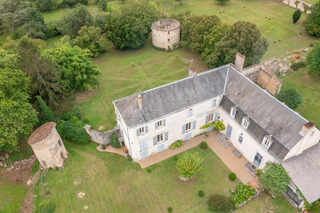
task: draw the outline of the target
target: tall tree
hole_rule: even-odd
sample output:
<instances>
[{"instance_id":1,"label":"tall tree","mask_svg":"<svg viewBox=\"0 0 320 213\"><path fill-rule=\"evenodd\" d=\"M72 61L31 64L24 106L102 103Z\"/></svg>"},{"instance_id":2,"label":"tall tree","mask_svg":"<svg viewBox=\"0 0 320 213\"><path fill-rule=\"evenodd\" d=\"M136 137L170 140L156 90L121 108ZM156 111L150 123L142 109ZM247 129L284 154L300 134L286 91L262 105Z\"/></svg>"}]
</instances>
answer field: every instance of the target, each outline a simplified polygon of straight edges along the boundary
<instances>
[{"instance_id":1,"label":"tall tree","mask_svg":"<svg viewBox=\"0 0 320 213\"><path fill-rule=\"evenodd\" d=\"M241 22L237 22L231 26L230 30L227 31L225 35L220 41L215 44L215 49L212 55L213 60L207 64L211 67L215 67L223 65L229 63L234 63L235 57L237 52L238 52L246 56L245 66L248 66L259 62L259 61L267 50L268 46L266 39L262 38L260 32L257 28L256 25L249 22L239 21Z\"/></svg>"},{"instance_id":2,"label":"tall tree","mask_svg":"<svg viewBox=\"0 0 320 213\"><path fill-rule=\"evenodd\" d=\"M107 21L106 25L107 35L108 39L119 49L132 48L138 48L142 46L146 41L151 31L151 27L152 22L159 18L160 14L160 10L155 3L156 2L145 0L129 0L126 4L122 6L119 12L113 13L107 17Z\"/></svg>"},{"instance_id":3,"label":"tall tree","mask_svg":"<svg viewBox=\"0 0 320 213\"><path fill-rule=\"evenodd\" d=\"M300 104L301 106L302 101L302 97L300 93L298 92L293 88L288 88L290 89L282 89L278 95L276 96L278 100L285 103L288 107L292 109L296 109Z\"/></svg>"},{"instance_id":4,"label":"tall tree","mask_svg":"<svg viewBox=\"0 0 320 213\"><path fill-rule=\"evenodd\" d=\"M97 75L101 74L100 72L95 65L94 66L91 59L92 55L90 51L81 49L77 46L71 47L69 43L67 43L55 49L49 49L45 51L46 58L52 62L56 64L60 74L60 80L64 85L67 91L71 92L74 91L79 91L90 90L94 88L98 83Z\"/></svg>"},{"instance_id":5,"label":"tall tree","mask_svg":"<svg viewBox=\"0 0 320 213\"><path fill-rule=\"evenodd\" d=\"M37 8L41 11L48 11L56 9L58 5L58 1L56 0L35 0L35 4Z\"/></svg>"},{"instance_id":6,"label":"tall tree","mask_svg":"<svg viewBox=\"0 0 320 213\"><path fill-rule=\"evenodd\" d=\"M199 15L195 16L187 16L185 20L182 21L181 26L181 44L185 46L188 46L193 49L199 52L203 52L205 48L204 41L203 41L205 36L207 36L211 29L215 26L219 24L221 24L221 20L215 15Z\"/></svg>"},{"instance_id":7,"label":"tall tree","mask_svg":"<svg viewBox=\"0 0 320 213\"><path fill-rule=\"evenodd\" d=\"M311 70L312 71L320 75L320 45L320 41L319 41L315 43L313 49L309 52L307 56L307 60Z\"/></svg>"},{"instance_id":8,"label":"tall tree","mask_svg":"<svg viewBox=\"0 0 320 213\"><path fill-rule=\"evenodd\" d=\"M37 121L37 114L29 102L30 97L29 92L30 81L26 74L19 69L16 68L17 58L16 54L1 51L0 54L0 135L1 133L0 142L0 150L11 152L17 149L18 142L19 136L30 134L34 125Z\"/></svg>"},{"instance_id":9,"label":"tall tree","mask_svg":"<svg viewBox=\"0 0 320 213\"><path fill-rule=\"evenodd\" d=\"M318 1L318 2L312 5L311 9L311 13L308 17L305 24L305 28L308 34L315 36L320 37L320 1Z\"/></svg>"},{"instance_id":10,"label":"tall tree","mask_svg":"<svg viewBox=\"0 0 320 213\"><path fill-rule=\"evenodd\" d=\"M78 5L76 8L63 17L58 26L57 27L60 32L64 35L68 35L72 38L75 38L77 35L79 30L84 26L89 26L93 25L93 21L92 17L87 8L83 5Z\"/></svg>"},{"instance_id":11,"label":"tall tree","mask_svg":"<svg viewBox=\"0 0 320 213\"><path fill-rule=\"evenodd\" d=\"M48 103L50 107L56 107L59 99L62 95L63 85L58 83L59 77L59 73L57 72L55 64L46 58L41 55L41 50L44 43L40 40L32 39L26 36L25 36L18 40L10 42L4 46L8 49L11 49L17 53L19 61L19 66L30 78L31 86L30 84L32 98L35 98L35 96L39 95Z\"/></svg>"}]
</instances>

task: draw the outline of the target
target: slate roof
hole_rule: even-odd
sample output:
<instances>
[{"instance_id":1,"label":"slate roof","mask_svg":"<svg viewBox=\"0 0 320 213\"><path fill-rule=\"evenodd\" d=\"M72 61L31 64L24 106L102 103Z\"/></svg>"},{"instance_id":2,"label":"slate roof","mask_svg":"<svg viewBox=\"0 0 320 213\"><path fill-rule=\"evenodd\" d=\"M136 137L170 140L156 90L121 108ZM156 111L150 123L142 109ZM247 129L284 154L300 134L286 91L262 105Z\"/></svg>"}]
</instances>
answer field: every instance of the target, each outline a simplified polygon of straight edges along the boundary
<instances>
[{"instance_id":1,"label":"slate roof","mask_svg":"<svg viewBox=\"0 0 320 213\"><path fill-rule=\"evenodd\" d=\"M137 99L138 94L134 94L130 96L118 100L112 101L122 116L127 126L134 127L159 118L169 114L183 109L217 96L223 94L227 71L230 65L226 65L221 67L198 74L194 77L190 77L177 81L155 88L142 92L142 110L139 111Z\"/></svg>"},{"instance_id":2,"label":"slate roof","mask_svg":"<svg viewBox=\"0 0 320 213\"><path fill-rule=\"evenodd\" d=\"M28 139L28 143L31 145L40 141L44 139L48 136L49 136L52 131L53 128L55 128L56 124L55 122L47 122L39 127L30 135Z\"/></svg>"},{"instance_id":3,"label":"slate roof","mask_svg":"<svg viewBox=\"0 0 320 213\"><path fill-rule=\"evenodd\" d=\"M313 202L320 198L320 177L319 179L320 173L320 143L306 150L301 154L282 162L283 166L288 173L292 180L299 189L309 203Z\"/></svg>"},{"instance_id":4,"label":"slate roof","mask_svg":"<svg viewBox=\"0 0 320 213\"><path fill-rule=\"evenodd\" d=\"M171 83L146 91L142 93L142 110L139 110L137 100L138 93L118 100L113 102L127 125L131 127L134 127L153 120L158 119L166 115L191 107L191 106L217 96L224 94L221 105L220 106L230 113L230 108L235 105L239 108L235 119L241 124L242 116L249 116L251 121L248 130L260 143L265 135L272 135L274 142L270 148L270 152L279 159L283 159L287 153L302 137L299 133L302 127L307 121L298 114L290 109L284 104L280 102L243 75L233 65L229 64L209 71L200 73L193 77L190 77Z\"/></svg>"}]
</instances>

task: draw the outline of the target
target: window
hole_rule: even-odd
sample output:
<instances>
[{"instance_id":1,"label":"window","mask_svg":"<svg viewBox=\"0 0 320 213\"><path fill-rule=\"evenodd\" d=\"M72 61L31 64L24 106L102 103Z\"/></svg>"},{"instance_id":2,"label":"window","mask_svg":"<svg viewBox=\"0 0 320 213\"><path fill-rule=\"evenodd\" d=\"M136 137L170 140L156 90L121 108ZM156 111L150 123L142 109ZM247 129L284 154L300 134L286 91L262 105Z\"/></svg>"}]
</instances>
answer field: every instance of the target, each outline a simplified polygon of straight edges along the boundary
<instances>
[{"instance_id":1,"label":"window","mask_svg":"<svg viewBox=\"0 0 320 213\"><path fill-rule=\"evenodd\" d=\"M247 129L250 123L250 121L249 117L244 117L242 120L242 125L241 123L242 127L244 127L246 129Z\"/></svg>"},{"instance_id":2,"label":"window","mask_svg":"<svg viewBox=\"0 0 320 213\"><path fill-rule=\"evenodd\" d=\"M157 122L157 128L163 127L162 126L162 120L161 120Z\"/></svg>"},{"instance_id":3,"label":"window","mask_svg":"<svg viewBox=\"0 0 320 213\"><path fill-rule=\"evenodd\" d=\"M185 130L187 131L191 130L191 122L187 123L185 126Z\"/></svg>"},{"instance_id":4,"label":"window","mask_svg":"<svg viewBox=\"0 0 320 213\"><path fill-rule=\"evenodd\" d=\"M211 112L208 116L208 122L212 122L214 117L214 114L212 113Z\"/></svg>"},{"instance_id":5,"label":"window","mask_svg":"<svg viewBox=\"0 0 320 213\"><path fill-rule=\"evenodd\" d=\"M190 109L188 111L188 117L191 117L193 115L193 111L194 110Z\"/></svg>"},{"instance_id":6,"label":"window","mask_svg":"<svg viewBox=\"0 0 320 213\"><path fill-rule=\"evenodd\" d=\"M265 148L269 149L273 141L272 142L272 137L270 134L269 136L265 136L263 140L262 144Z\"/></svg>"},{"instance_id":7,"label":"window","mask_svg":"<svg viewBox=\"0 0 320 213\"><path fill-rule=\"evenodd\" d=\"M214 99L212 102L212 108L215 108L217 103L216 99L215 101Z\"/></svg>"},{"instance_id":8,"label":"window","mask_svg":"<svg viewBox=\"0 0 320 213\"><path fill-rule=\"evenodd\" d=\"M170 39L168 39L168 42L170 42Z\"/></svg>"},{"instance_id":9,"label":"window","mask_svg":"<svg viewBox=\"0 0 320 213\"><path fill-rule=\"evenodd\" d=\"M162 133L158 135L157 136L157 143L161 142L162 140L163 142L163 134Z\"/></svg>"},{"instance_id":10,"label":"window","mask_svg":"<svg viewBox=\"0 0 320 213\"><path fill-rule=\"evenodd\" d=\"M233 118L235 118L237 108L238 107L234 106L232 108L231 106L230 116Z\"/></svg>"},{"instance_id":11,"label":"window","mask_svg":"<svg viewBox=\"0 0 320 213\"><path fill-rule=\"evenodd\" d=\"M139 130L139 134L143 134L145 131L144 127L140 127Z\"/></svg>"},{"instance_id":12,"label":"window","mask_svg":"<svg viewBox=\"0 0 320 213\"><path fill-rule=\"evenodd\" d=\"M168 35L170 35L170 31L168 31Z\"/></svg>"},{"instance_id":13,"label":"window","mask_svg":"<svg viewBox=\"0 0 320 213\"><path fill-rule=\"evenodd\" d=\"M242 132L239 136L238 140L240 144L243 142L243 136Z\"/></svg>"},{"instance_id":14,"label":"window","mask_svg":"<svg viewBox=\"0 0 320 213\"><path fill-rule=\"evenodd\" d=\"M61 147L62 145L60 138L58 141L59 146Z\"/></svg>"}]
</instances>

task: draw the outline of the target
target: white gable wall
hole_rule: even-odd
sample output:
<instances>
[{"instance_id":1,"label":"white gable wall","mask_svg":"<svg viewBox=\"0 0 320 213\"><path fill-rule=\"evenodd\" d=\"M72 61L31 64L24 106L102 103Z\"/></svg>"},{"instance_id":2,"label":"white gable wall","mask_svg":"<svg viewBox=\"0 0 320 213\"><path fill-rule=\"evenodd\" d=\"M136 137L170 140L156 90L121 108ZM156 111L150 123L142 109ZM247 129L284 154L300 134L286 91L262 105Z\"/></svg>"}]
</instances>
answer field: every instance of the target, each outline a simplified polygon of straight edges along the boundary
<instances>
[{"instance_id":1,"label":"white gable wall","mask_svg":"<svg viewBox=\"0 0 320 213\"><path fill-rule=\"evenodd\" d=\"M247 131L246 129L241 126L241 124L239 124L232 118L231 118L229 114L231 112L226 112L225 110L220 107L219 106L217 111L218 111L220 118L219 120L223 122L227 128L228 124L232 127L232 131L230 140L235 148L249 161L253 163L257 152L262 156L262 160L259 167L257 168L261 169L264 168L266 162L270 161L273 162L277 162L277 161L267 150L262 144L257 142ZM241 144L238 139L241 132L243 135L243 140ZM226 134L226 130L225 130L221 132L225 134Z\"/></svg>"},{"instance_id":2,"label":"white gable wall","mask_svg":"<svg viewBox=\"0 0 320 213\"><path fill-rule=\"evenodd\" d=\"M215 110L219 104L222 97L218 95L218 97L211 99L190 107L182 110L168 115L158 119L133 128L128 128L128 133L130 140L130 146L126 146L132 151L130 151L132 158L136 160L141 159L141 155L142 156L148 152L148 156L153 153L158 152L159 147L163 148L163 143L166 150L170 145L177 140L181 139L184 140L187 134L191 134L191 138L206 131L199 128L206 123L206 116ZM154 146L154 137L162 133L164 138L167 131L168 135L168 140L164 141ZM143 126L148 126L148 132L142 135L137 136L136 130ZM182 126L191 121L191 130L185 133L182 132ZM158 129L155 128L155 124L157 121L165 119L165 126ZM143 142L147 144L147 148L140 150L141 148L140 143L144 143ZM212 108L212 102L214 99L217 100L215 108ZM188 118L188 110L192 108L192 116ZM195 129L193 126L195 121L196 124Z\"/></svg>"}]
</instances>

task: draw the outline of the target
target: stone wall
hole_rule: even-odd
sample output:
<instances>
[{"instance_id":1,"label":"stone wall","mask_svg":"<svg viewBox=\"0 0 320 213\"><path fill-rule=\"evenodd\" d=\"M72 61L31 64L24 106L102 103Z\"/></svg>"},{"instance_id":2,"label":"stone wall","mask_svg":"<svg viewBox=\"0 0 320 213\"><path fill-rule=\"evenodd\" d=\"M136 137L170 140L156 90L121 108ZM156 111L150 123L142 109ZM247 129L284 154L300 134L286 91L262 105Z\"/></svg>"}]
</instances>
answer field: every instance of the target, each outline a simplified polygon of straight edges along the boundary
<instances>
[{"instance_id":1,"label":"stone wall","mask_svg":"<svg viewBox=\"0 0 320 213\"><path fill-rule=\"evenodd\" d=\"M180 40L180 24L178 21L169 19L162 19L157 21L152 24L152 42L155 47L163 49L167 51L171 48L171 50L177 48ZM172 22L172 24L168 24L167 22Z\"/></svg>"}]
</instances>

